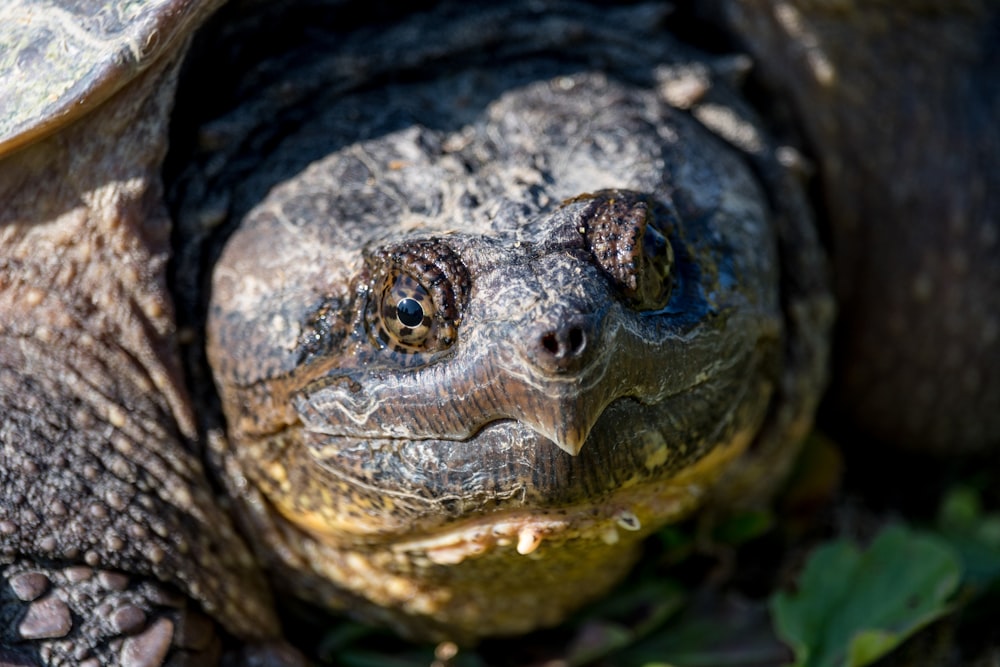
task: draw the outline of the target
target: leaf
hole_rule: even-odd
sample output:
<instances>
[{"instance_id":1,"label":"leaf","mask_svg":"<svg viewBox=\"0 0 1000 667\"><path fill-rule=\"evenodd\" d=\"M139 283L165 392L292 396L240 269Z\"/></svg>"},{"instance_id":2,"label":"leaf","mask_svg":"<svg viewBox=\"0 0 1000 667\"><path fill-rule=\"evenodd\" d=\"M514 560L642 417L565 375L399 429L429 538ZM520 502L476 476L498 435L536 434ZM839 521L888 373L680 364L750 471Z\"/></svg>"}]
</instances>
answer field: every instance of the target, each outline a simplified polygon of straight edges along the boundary
<instances>
[{"instance_id":1,"label":"leaf","mask_svg":"<svg viewBox=\"0 0 1000 667\"><path fill-rule=\"evenodd\" d=\"M789 656L788 649L774 636L765 602L746 599L738 595L704 591L670 623L622 652L615 654L612 664L621 667L649 667L660 662L678 667L755 667L784 664Z\"/></svg>"},{"instance_id":2,"label":"leaf","mask_svg":"<svg viewBox=\"0 0 1000 667\"><path fill-rule=\"evenodd\" d=\"M938 511L938 524L944 529L959 532L966 532L974 530L982 516L982 508L979 493L968 486L957 486L950 489L943 499Z\"/></svg>"},{"instance_id":3,"label":"leaf","mask_svg":"<svg viewBox=\"0 0 1000 667\"><path fill-rule=\"evenodd\" d=\"M899 525L887 527L864 553L847 540L839 540L816 549L806 565L795 592L781 592L772 597L772 613L777 632L794 650L796 667L861 667L886 654L919 629L950 611L949 600L959 585L961 570L960 561L946 541L940 538L916 533Z\"/></svg>"},{"instance_id":4,"label":"leaf","mask_svg":"<svg viewBox=\"0 0 1000 667\"><path fill-rule=\"evenodd\" d=\"M862 631L852 638L848 651L848 659L847 664L851 667L859 667L870 664L889 652L901 642L901 638L898 634L881 630Z\"/></svg>"},{"instance_id":5,"label":"leaf","mask_svg":"<svg viewBox=\"0 0 1000 667\"><path fill-rule=\"evenodd\" d=\"M949 490L939 507L937 519L937 528L959 555L963 563L964 582L977 592L981 592L1000 581L1000 514L983 512L979 492L968 486L958 486Z\"/></svg>"},{"instance_id":6,"label":"leaf","mask_svg":"<svg viewBox=\"0 0 1000 667\"><path fill-rule=\"evenodd\" d=\"M579 626L576 636L570 643L563 661L570 666L585 665L630 646L661 626L682 607L686 599L686 594L674 581L649 579L636 588L622 590L597 606Z\"/></svg>"}]
</instances>

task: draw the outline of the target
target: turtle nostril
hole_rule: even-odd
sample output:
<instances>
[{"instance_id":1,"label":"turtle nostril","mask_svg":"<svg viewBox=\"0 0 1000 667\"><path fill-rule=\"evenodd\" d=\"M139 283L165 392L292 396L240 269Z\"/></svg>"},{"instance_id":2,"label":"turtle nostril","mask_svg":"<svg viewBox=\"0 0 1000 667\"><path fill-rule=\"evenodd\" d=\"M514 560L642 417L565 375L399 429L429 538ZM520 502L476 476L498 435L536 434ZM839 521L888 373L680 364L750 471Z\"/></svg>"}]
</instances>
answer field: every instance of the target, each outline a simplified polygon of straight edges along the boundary
<instances>
[{"instance_id":1,"label":"turtle nostril","mask_svg":"<svg viewBox=\"0 0 1000 667\"><path fill-rule=\"evenodd\" d=\"M572 358L580 355L585 349L587 340L584 330L576 325L568 329L550 332L541 336L541 345L552 357L559 359Z\"/></svg>"},{"instance_id":2,"label":"turtle nostril","mask_svg":"<svg viewBox=\"0 0 1000 667\"><path fill-rule=\"evenodd\" d=\"M549 333L542 336L541 342L545 350L555 356L560 356L560 345L556 333Z\"/></svg>"}]
</instances>

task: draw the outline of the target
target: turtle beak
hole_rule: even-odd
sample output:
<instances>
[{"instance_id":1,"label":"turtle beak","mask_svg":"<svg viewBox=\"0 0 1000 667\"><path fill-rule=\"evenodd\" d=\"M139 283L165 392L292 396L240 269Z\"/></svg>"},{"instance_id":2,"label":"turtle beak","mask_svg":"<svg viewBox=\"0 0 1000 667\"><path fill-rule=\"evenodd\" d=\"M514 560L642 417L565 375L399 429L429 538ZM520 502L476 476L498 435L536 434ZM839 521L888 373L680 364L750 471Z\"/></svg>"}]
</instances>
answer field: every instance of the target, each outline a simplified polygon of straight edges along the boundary
<instances>
[{"instance_id":1,"label":"turtle beak","mask_svg":"<svg viewBox=\"0 0 1000 667\"><path fill-rule=\"evenodd\" d=\"M585 431L579 428L564 428L551 435L545 435L551 440L561 449L572 456L578 455L589 433L589 428Z\"/></svg>"},{"instance_id":2,"label":"turtle beak","mask_svg":"<svg viewBox=\"0 0 1000 667\"><path fill-rule=\"evenodd\" d=\"M518 416L518 421L548 440L573 457L578 455L598 418L603 410L603 406L591 406L589 401L576 396L569 396L562 400L547 400L530 407Z\"/></svg>"},{"instance_id":3,"label":"turtle beak","mask_svg":"<svg viewBox=\"0 0 1000 667\"><path fill-rule=\"evenodd\" d=\"M587 425L584 429L575 425L571 425L564 422L551 424L543 424L520 420L527 426L540 435L547 439L572 456L578 455L582 448L590 431L591 425Z\"/></svg>"},{"instance_id":4,"label":"turtle beak","mask_svg":"<svg viewBox=\"0 0 1000 667\"><path fill-rule=\"evenodd\" d=\"M608 396L604 379L610 366L607 351L613 347L602 339L602 312L560 314L560 308L555 307L550 310L561 316L554 322L536 322L522 326L523 336L512 344L518 351L519 362L511 363L508 405L518 407L513 412L519 421L572 456L578 455L594 425L608 403L618 396Z\"/></svg>"}]
</instances>

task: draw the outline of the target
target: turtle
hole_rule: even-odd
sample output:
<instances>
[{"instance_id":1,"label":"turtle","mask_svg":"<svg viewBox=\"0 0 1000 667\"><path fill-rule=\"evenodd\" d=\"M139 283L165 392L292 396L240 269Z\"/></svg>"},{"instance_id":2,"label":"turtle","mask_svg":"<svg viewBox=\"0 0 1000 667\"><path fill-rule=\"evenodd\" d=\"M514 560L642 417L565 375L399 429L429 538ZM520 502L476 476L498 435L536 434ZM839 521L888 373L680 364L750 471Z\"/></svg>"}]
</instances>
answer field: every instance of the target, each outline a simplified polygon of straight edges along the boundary
<instances>
[{"instance_id":1,"label":"turtle","mask_svg":"<svg viewBox=\"0 0 1000 667\"><path fill-rule=\"evenodd\" d=\"M406 636L467 641L555 624L625 576L646 535L699 509L767 502L789 469L826 391L835 420L848 420L877 440L953 453L986 449L1000 439L997 233L998 6L989 2L850 5L810 2L629 3L621 6L566 0L413 6L348 2L80 2L21 0L4 6L0 64L0 309L0 480L0 663L157 665L188 660L299 664L303 658L284 642L272 590L388 625Z\"/></svg>"}]
</instances>

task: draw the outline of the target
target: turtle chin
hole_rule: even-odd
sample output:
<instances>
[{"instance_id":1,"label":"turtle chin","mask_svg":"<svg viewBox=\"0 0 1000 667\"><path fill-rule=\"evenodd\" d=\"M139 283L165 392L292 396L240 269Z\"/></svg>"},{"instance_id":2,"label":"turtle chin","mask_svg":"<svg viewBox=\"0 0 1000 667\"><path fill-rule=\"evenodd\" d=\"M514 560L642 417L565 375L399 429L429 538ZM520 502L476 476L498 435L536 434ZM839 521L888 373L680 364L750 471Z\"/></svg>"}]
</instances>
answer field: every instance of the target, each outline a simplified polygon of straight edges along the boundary
<instances>
[{"instance_id":1,"label":"turtle chin","mask_svg":"<svg viewBox=\"0 0 1000 667\"><path fill-rule=\"evenodd\" d=\"M309 483L324 485L328 496L350 499L344 504L365 510L351 512L350 523L341 521L338 507L322 529L312 516L306 522L312 530L344 542L392 542L398 544L437 544L442 532L466 533L464 526L490 526L491 537L464 550L469 554L488 546L515 544L519 553L533 552L532 544L550 534L584 531L606 537L619 528L632 529L678 519L697 504L702 494L730 460L744 450L757 424L736 413L716 424L713 432L695 438L687 423L683 433L676 430L680 419L662 404L646 405L631 397L613 400L589 429L589 435L576 457L538 430L536 424L508 418L488 422L466 440L347 437L303 429L298 434L305 451L300 468L309 468ZM293 521L304 513L292 510L287 513ZM456 553L432 560L456 558Z\"/></svg>"},{"instance_id":2,"label":"turtle chin","mask_svg":"<svg viewBox=\"0 0 1000 667\"><path fill-rule=\"evenodd\" d=\"M509 635L559 623L574 610L606 593L629 569L637 557L642 539L663 525L692 511L703 500L703 492L751 440L757 424L747 424L723 433L702 452L688 442L688 457L658 429L638 427L648 407L628 398L612 402L595 425L579 456L571 456L525 424L509 419L490 422L468 440L364 440L304 432L298 434L312 461L292 468L311 467L309 479L324 478L328 496L349 497L350 510L340 507L331 517L352 513L348 523L319 522L302 508L278 507L286 548L274 551L283 562L272 562L273 570L296 587L295 594L325 606L346 609L415 637L467 641L486 635ZM628 420L633 430L622 430Z\"/></svg>"}]
</instances>

